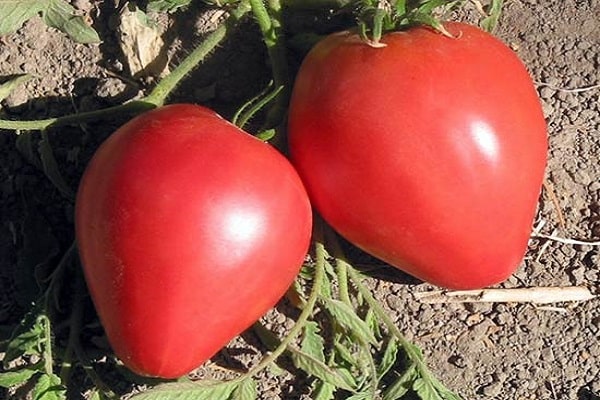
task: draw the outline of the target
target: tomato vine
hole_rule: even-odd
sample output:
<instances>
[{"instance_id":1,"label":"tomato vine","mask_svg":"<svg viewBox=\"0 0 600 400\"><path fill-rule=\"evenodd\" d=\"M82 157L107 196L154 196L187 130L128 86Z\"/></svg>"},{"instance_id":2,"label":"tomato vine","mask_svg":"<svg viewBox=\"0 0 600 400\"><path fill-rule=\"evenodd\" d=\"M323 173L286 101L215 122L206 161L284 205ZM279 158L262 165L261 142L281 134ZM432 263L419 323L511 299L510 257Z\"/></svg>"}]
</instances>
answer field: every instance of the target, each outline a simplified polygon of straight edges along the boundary
<instances>
[{"instance_id":1,"label":"tomato vine","mask_svg":"<svg viewBox=\"0 0 600 400\"><path fill-rule=\"evenodd\" d=\"M133 397L140 400L179 398L246 399L256 398L256 374L272 366L284 353L289 356L297 368L314 377L312 388L315 399L333 399L336 392L344 393L352 400L381 398L385 400L398 399L412 391L422 399L459 399L457 395L444 387L429 371L420 350L407 340L391 318L363 282L365 278L345 257L336 235L320 221L316 230L313 255L314 261L307 264L295 287L301 303L301 312L294 325L282 340L258 324L255 330L271 351L247 373L225 382L175 382L160 384ZM21 131L36 130L106 118L115 114L134 115L163 105L176 86L224 40L235 25L251 11L262 34L272 68L273 85L258 97L242 107L233 122L243 127L262 108L269 107L263 129L264 138L272 138L271 129L281 133L290 94L290 73L288 67L282 10L284 6L279 0L240 0L226 5L229 17L196 48L143 99L101 110L33 121L0 120L0 129ZM64 398L64 390L77 363L84 368L99 390L97 398L116 398L115 394L96 374L79 342L85 292L82 277L78 273L69 321L70 329L59 375L54 375L51 322L44 312L53 307L49 303L58 290L54 285L60 285L69 261L76 249L74 242L52 275L45 294L42 316L21 326L11 342L18 349L41 357L42 365L0 373L0 385L20 384L38 375L39 390L52 386L58 387L55 399ZM434 10L456 7L461 1L435 0L411 1L362 0L357 3L359 24L363 39L378 47L383 33L417 24L429 25L443 32L443 27L434 16ZM328 316L333 331L323 333L316 316L318 309ZM490 29L497 21L502 1L494 1L488 21ZM401 350L405 354L407 369L399 372ZM335 7L347 7L347 1L337 1ZM327 335L332 335L331 346L325 345ZM35 347L31 338L42 339ZM303 292L310 287L309 297Z\"/></svg>"}]
</instances>

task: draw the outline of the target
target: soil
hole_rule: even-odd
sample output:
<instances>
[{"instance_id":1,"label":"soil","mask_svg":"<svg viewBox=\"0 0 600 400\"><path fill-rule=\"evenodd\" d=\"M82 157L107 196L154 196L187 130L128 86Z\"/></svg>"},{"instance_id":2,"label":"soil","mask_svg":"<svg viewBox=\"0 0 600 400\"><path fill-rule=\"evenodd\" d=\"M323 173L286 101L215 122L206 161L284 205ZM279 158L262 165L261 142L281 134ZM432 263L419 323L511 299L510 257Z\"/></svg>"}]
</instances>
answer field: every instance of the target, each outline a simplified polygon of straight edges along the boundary
<instances>
[{"instance_id":1,"label":"soil","mask_svg":"<svg viewBox=\"0 0 600 400\"><path fill-rule=\"evenodd\" d=\"M524 400L529 399L600 399L600 299L577 303L560 303L548 308L521 303L423 304L414 294L433 288L386 269L368 281L378 299L387 307L408 339L422 348L428 363L442 382L466 399ZM547 179L535 225L541 233L593 241L600 239L600 80L600 0L563 0L508 0L495 33L520 55L536 83L548 124L550 143ZM102 108L143 95L153 83L151 79L133 81L124 65L116 37L112 2L76 1L76 5L91 15L104 43L97 45L79 45L33 18L18 33L0 38L0 78L23 72L35 77L1 102L0 117L15 119L34 119ZM0 131L1 230L0 235L0 329L4 337L35 299L36 287L32 287L31 270L49 273L72 242L73 204L46 178L34 156L41 138L39 133L17 135L10 131ZM268 83L268 67L257 30L249 21L205 62L169 100L205 103L227 117ZM600 286L600 254L597 246L569 244L532 238L528 252L517 273L499 287L587 286L596 292ZM86 163L98 144L126 119L116 119L96 124L50 129L47 134L60 170L69 188L75 188ZM166 36L172 65L201 40L200 32L209 30L213 20L203 13L201 18L193 18L198 9L191 9L171 19ZM198 374L205 375L219 365L242 367L258 357L252 338L244 335L216 357ZM302 379L262 374L260 388L263 399L305 398ZM291 319L275 311L264 317L265 324L280 332L290 328ZM324 18L319 29L334 30L339 20ZM470 19L476 11L467 10L456 17ZM312 22L297 18L294 23L299 26ZM94 324L93 310L89 309L88 323ZM97 343L104 341L98 329Z\"/></svg>"}]
</instances>

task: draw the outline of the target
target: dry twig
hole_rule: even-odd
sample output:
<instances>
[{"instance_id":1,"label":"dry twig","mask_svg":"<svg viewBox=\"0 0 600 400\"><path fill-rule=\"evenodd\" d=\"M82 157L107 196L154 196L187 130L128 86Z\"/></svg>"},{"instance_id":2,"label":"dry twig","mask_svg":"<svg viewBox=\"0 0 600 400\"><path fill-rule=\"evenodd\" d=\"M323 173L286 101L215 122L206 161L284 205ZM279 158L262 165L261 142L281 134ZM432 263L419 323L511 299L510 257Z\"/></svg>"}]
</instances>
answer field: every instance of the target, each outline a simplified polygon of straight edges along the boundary
<instances>
[{"instance_id":1,"label":"dry twig","mask_svg":"<svg viewBox=\"0 0 600 400\"><path fill-rule=\"evenodd\" d=\"M593 295L588 288L579 286L573 286L571 287L537 287L506 289L488 289L456 291L442 291L420 292L415 294L415 298L424 303L432 304L445 303L488 302L515 302L541 304L576 301L586 301L598 297Z\"/></svg>"}]
</instances>

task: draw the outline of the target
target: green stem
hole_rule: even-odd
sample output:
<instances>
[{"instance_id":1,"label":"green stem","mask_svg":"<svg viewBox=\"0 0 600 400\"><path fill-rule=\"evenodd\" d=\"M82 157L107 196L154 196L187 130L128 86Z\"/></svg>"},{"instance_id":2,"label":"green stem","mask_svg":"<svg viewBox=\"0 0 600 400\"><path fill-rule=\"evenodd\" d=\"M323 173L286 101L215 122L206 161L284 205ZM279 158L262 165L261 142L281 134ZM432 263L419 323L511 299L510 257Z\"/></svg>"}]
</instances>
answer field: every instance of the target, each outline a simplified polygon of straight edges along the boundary
<instances>
[{"instance_id":1,"label":"green stem","mask_svg":"<svg viewBox=\"0 0 600 400\"><path fill-rule=\"evenodd\" d=\"M233 24L240 20L251 9L246 1L242 1L238 8L230 12L230 16L228 20L214 31L176 68L167 76L160 81L147 97L143 99L105 109L53 118L39 120L23 121L0 120L0 129L15 130L42 130L50 126L76 124L85 121L96 120L114 116L115 113L124 114L136 114L163 105L166 99L184 77L188 74L223 40Z\"/></svg>"},{"instance_id":2,"label":"green stem","mask_svg":"<svg viewBox=\"0 0 600 400\"><path fill-rule=\"evenodd\" d=\"M44 333L44 349L43 353L44 363L44 371L47 375L51 375L53 372L53 364L52 341L52 337L51 326L49 318L45 315L40 315L37 320L43 325Z\"/></svg>"},{"instance_id":3,"label":"green stem","mask_svg":"<svg viewBox=\"0 0 600 400\"><path fill-rule=\"evenodd\" d=\"M267 356L261 360L261 362L246 374L239 377L233 380L235 382L240 382L250 377L254 376L266 368L285 352L292 342L301 331L314 310L320 291L320 286L322 286L324 277L325 249L322 240L317 240L315 244L316 262L312 289L308 299L300 315L297 319L295 324L284 339L280 343L278 347Z\"/></svg>"},{"instance_id":4,"label":"green stem","mask_svg":"<svg viewBox=\"0 0 600 400\"><path fill-rule=\"evenodd\" d=\"M282 9L280 0L268 0L268 10L262 0L250 0L253 12L261 31L271 64L274 86L283 88L276 98L276 102L268 113L264 128L271 128L282 124L290 94L290 83L287 61L285 40L282 31Z\"/></svg>"},{"instance_id":5,"label":"green stem","mask_svg":"<svg viewBox=\"0 0 600 400\"><path fill-rule=\"evenodd\" d=\"M39 120L19 121L6 120L0 119L0 129L15 130L42 130L51 126L56 126L74 124L80 123L85 121L96 120L108 117L114 117L115 114L134 114L154 108L156 106L143 100L140 100L104 109L87 112L68 115L60 117Z\"/></svg>"},{"instance_id":6,"label":"green stem","mask_svg":"<svg viewBox=\"0 0 600 400\"><path fill-rule=\"evenodd\" d=\"M407 340L391 318L378 301L374 297L368 288L362 283L362 279L358 272L348 263L344 260L341 261L347 265L349 275L356 288L368 304L383 322L391 333L395 336L405 352L410 361L414 364L423 379L430 380L429 377L431 376L427 367L411 342Z\"/></svg>"},{"instance_id":7,"label":"green stem","mask_svg":"<svg viewBox=\"0 0 600 400\"><path fill-rule=\"evenodd\" d=\"M236 10L231 11L230 16L226 22L208 35L201 45L192 51L169 75L162 79L152 91L144 100L157 106L162 106L169 95L181 81L184 77L190 73L217 45L223 41L232 25L241 19L250 9L246 1L242 1Z\"/></svg>"}]
</instances>

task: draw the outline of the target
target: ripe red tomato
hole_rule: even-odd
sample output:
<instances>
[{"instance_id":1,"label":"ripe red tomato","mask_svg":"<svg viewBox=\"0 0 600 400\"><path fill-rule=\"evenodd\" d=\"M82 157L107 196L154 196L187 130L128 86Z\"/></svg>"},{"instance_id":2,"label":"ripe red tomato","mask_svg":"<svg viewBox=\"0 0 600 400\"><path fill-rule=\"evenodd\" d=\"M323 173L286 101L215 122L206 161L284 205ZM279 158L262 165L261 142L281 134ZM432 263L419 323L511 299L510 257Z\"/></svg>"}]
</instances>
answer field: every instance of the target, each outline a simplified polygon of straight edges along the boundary
<instances>
[{"instance_id":1,"label":"ripe red tomato","mask_svg":"<svg viewBox=\"0 0 600 400\"><path fill-rule=\"evenodd\" d=\"M259 318L281 298L299 271L310 241L312 215L308 197L299 177L289 162L272 147L245 133L204 107L179 104L167 106L145 113L126 124L104 142L92 159L82 178L76 202L76 230L79 249L89 290L114 351L128 367L139 374L172 378L183 375L201 364Z\"/></svg>"},{"instance_id":2,"label":"ripe red tomato","mask_svg":"<svg viewBox=\"0 0 600 400\"><path fill-rule=\"evenodd\" d=\"M547 131L539 100L528 72L512 50L490 35L473 26L460 23L446 23L446 28L455 38L449 38L425 27L384 35L385 48L373 48L362 42L356 34L342 32L327 37L308 54L301 67L294 87L289 116L289 142L291 157L305 183L314 206L338 232L363 250L425 281L448 288L478 288L501 282L516 269L525 252L540 192L547 155Z\"/></svg>"}]
</instances>

